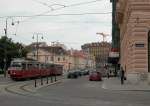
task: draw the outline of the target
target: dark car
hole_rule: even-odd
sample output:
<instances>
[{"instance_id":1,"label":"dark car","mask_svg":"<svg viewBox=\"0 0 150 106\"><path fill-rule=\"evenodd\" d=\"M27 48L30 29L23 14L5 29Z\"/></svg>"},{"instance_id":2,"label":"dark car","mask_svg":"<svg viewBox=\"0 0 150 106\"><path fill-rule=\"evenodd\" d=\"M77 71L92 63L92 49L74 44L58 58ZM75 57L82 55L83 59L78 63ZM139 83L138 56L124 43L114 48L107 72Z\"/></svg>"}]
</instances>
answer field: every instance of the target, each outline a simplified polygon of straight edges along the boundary
<instances>
[{"instance_id":1,"label":"dark car","mask_svg":"<svg viewBox=\"0 0 150 106\"><path fill-rule=\"evenodd\" d=\"M89 75L89 70L84 70L84 75Z\"/></svg>"},{"instance_id":2,"label":"dark car","mask_svg":"<svg viewBox=\"0 0 150 106\"><path fill-rule=\"evenodd\" d=\"M94 71L96 72L91 72L89 76L89 80L92 81L102 81L102 76L100 72L98 72Z\"/></svg>"},{"instance_id":3,"label":"dark car","mask_svg":"<svg viewBox=\"0 0 150 106\"><path fill-rule=\"evenodd\" d=\"M81 71L77 71L73 73L76 74L78 76L82 76L82 72Z\"/></svg>"},{"instance_id":4,"label":"dark car","mask_svg":"<svg viewBox=\"0 0 150 106\"><path fill-rule=\"evenodd\" d=\"M85 69L81 69L83 70L80 70L80 74L81 76L86 75L90 74L89 73L89 70Z\"/></svg>"},{"instance_id":5,"label":"dark car","mask_svg":"<svg viewBox=\"0 0 150 106\"><path fill-rule=\"evenodd\" d=\"M74 72L69 72L67 76L67 78L78 78L78 73Z\"/></svg>"}]
</instances>

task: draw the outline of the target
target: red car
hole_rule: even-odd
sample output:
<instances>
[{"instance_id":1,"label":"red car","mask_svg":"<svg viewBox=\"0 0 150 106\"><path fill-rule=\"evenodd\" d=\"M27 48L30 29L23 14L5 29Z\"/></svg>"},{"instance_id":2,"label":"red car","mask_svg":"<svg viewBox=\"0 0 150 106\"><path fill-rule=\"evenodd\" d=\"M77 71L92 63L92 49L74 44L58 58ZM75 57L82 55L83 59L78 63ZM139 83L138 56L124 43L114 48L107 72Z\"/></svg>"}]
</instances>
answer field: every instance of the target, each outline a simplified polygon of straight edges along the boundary
<instances>
[{"instance_id":1,"label":"red car","mask_svg":"<svg viewBox=\"0 0 150 106\"><path fill-rule=\"evenodd\" d=\"M102 81L102 77L100 72L91 72L89 76L89 80L92 81Z\"/></svg>"}]
</instances>

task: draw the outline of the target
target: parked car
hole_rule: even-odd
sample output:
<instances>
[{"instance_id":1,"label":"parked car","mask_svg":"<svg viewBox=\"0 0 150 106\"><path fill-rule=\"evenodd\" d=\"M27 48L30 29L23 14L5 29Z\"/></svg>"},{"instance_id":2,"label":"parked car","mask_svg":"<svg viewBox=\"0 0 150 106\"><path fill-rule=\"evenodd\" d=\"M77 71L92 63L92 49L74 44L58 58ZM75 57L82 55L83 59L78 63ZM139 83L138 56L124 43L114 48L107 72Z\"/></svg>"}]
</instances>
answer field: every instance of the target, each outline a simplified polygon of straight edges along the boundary
<instances>
[{"instance_id":1,"label":"parked car","mask_svg":"<svg viewBox=\"0 0 150 106\"><path fill-rule=\"evenodd\" d=\"M89 70L84 70L84 75L89 75Z\"/></svg>"},{"instance_id":2,"label":"parked car","mask_svg":"<svg viewBox=\"0 0 150 106\"><path fill-rule=\"evenodd\" d=\"M89 70L85 69L84 69L80 70L80 72L81 76L86 75L90 74L89 73Z\"/></svg>"},{"instance_id":3,"label":"parked car","mask_svg":"<svg viewBox=\"0 0 150 106\"><path fill-rule=\"evenodd\" d=\"M78 73L74 72L69 72L67 76L67 78L78 78Z\"/></svg>"},{"instance_id":4,"label":"parked car","mask_svg":"<svg viewBox=\"0 0 150 106\"><path fill-rule=\"evenodd\" d=\"M94 71L95 72L91 72L89 76L89 80L92 81L102 81L102 76L100 72Z\"/></svg>"},{"instance_id":5,"label":"parked car","mask_svg":"<svg viewBox=\"0 0 150 106\"><path fill-rule=\"evenodd\" d=\"M73 72L79 76L82 76L82 72L81 71L80 71Z\"/></svg>"}]
</instances>

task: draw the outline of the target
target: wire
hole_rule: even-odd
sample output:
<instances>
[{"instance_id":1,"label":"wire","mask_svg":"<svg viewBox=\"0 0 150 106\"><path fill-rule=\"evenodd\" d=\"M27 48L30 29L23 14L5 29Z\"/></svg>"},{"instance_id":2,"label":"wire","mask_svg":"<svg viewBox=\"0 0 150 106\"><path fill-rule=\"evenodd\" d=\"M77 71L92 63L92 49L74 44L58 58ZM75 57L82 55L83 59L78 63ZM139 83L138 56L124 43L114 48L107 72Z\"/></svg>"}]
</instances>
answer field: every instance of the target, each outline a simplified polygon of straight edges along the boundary
<instances>
[{"instance_id":1,"label":"wire","mask_svg":"<svg viewBox=\"0 0 150 106\"><path fill-rule=\"evenodd\" d=\"M51 5L50 7L47 3L36 0L31 0L33 1L41 4L50 8L51 8L52 11L53 9Z\"/></svg>"},{"instance_id":2,"label":"wire","mask_svg":"<svg viewBox=\"0 0 150 106\"><path fill-rule=\"evenodd\" d=\"M46 15L41 15L43 14L39 15L38 16L38 17L42 17L51 16L60 16L73 15L94 15L107 14L111 14L113 12L100 12L94 13L95 12L91 13L72 13L64 14L60 14ZM18 15L19 16L4 16L7 17L23 17L21 18L25 17L23 18L28 17L33 17L33 15L26 15L22 16Z\"/></svg>"},{"instance_id":3,"label":"wire","mask_svg":"<svg viewBox=\"0 0 150 106\"><path fill-rule=\"evenodd\" d=\"M71 7L83 5L96 2L101 1L103 0L93 0L95 1L82 2L74 4L68 5L54 4L51 5L48 7L51 7L51 9L50 11L46 11L39 14L28 16L6 16L0 17L0 18L13 17L28 17L30 18L20 21L20 23L25 22L34 18L41 16L54 16L69 15L80 15L95 14L109 14L113 12L99 13L87 13L73 14L63 14L49 15L43 15L49 13L53 11L60 10L67 7ZM52 5L60 5L64 7L56 8L57 9L52 9L52 7L50 6L54 6ZM32 1L35 1L44 5L48 6L48 4L46 4L46 3L35 0Z\"/></svg>"},{"instance_id":4,"label":"wire","mask_svg":"<svg viewBox=\"0 0 150 106\"><path fill-rule=\"evenodd\" d=\"M94 1L82 2L76 4L72 4L65 7L71 7L83 5L94 3L99 1L103 1L101 0L94 0Z\"/></svg>"},{"instance_id":5,"label":"wire","mask_svg":"<svg viewBox=\"0 0 150 106\"><path fill-rule=\"evenodd\" d=\"M60 10L67 7L81 6L80 5L90 4L90 3L98 2L98 1L102 1L102 0L94 0L94 1L88 1L88 2L80 2L81 3L71 4L71 5L65 5L63 7L57 8L56 9L52 9L52 7L53 5L56 5L56 4L50 5L51 9L50 11L45 11L46 12L40 13L40 14L33 15L31 18L22 21L20 22L24 22L27 21L36 17L49 13L53 11ZM47 5L48 6L45 2L44 5ZM57 5L61 5L61 4L57 4ZM43 4L43 2L42 3ZM35 1L35 0L34 0ZM37 1L37 0L36 0ZM41 3L41 2L40 3Z\"/></svg>"}]
</instances>

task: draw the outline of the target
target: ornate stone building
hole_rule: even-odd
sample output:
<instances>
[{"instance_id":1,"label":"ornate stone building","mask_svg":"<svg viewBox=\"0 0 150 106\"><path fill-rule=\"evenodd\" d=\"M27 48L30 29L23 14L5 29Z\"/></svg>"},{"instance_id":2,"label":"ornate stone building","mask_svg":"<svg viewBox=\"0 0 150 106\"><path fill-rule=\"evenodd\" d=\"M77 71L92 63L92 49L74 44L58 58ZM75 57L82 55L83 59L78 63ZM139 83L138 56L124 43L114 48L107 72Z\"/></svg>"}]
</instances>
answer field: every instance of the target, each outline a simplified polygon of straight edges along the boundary
<instances>
[{"instance_id":1,"label":"ornate stone building","mask_svg":"<svg viewBox=\"0 0 150 106\"><path fill-rule=\"evenodd\" d=\"M127 78L128 80L136 82L139 82L139 80L148 78L148 72L150 72L150 36L149 32L150 28L150 0L110 0L115 3L117 3L113 6L115 6L115 20L118 26L119 26L120 34L121 35L117 35L120 37L120 63L122 67L126 70Z\"/></svg>"},{"instance_id":2,"label":"ornate stone building","mask_svg":"<svg viewBox=\"0 0 150 106\"><path fill-rule=\"evenodd\" d=\"M95 58L96 66L97 68L102 67L103 67L104 64L107 64L109 53L111 48L111 44L107 42L103 42L99 43L100 42L96 42L94 43L90 43L82 45L82 50L94 56Z\"/></svg>"}]
</instances>

